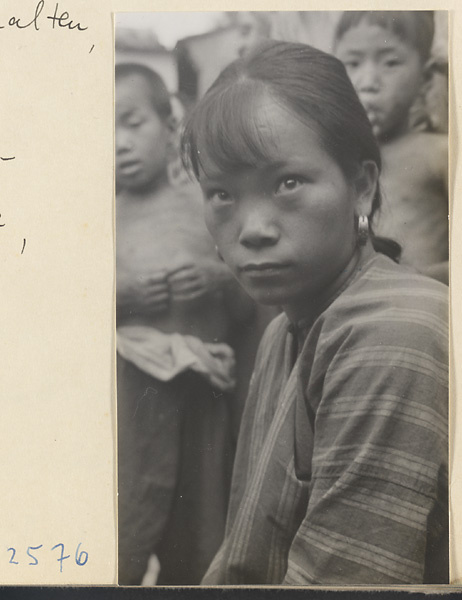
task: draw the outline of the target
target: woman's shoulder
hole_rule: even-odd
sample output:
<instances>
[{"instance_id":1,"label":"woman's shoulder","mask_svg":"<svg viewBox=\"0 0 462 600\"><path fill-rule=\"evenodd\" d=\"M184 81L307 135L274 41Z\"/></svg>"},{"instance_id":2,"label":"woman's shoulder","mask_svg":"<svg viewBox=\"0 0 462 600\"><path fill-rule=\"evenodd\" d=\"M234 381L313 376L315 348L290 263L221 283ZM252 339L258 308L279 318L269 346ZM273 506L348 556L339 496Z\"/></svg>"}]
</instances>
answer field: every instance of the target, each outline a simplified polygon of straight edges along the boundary
<instances>
[{"instance_id":1,"label":"woman's shoulder","mask_svg":"<svg viewBox=\"0 0 462 600\"><path fill-rule=\"evenodd\" d=\"M323 331L335 331L340 335L355 332L357 340L366 343L372 339L377 340L379 344L387 341L405 345L433 344L435 342L443 346L448 335L448 287L437 281L417 273L411 269L398 265L386 257L377 254L365 265L355 280L335 302L326 310Z\"/></svg>"},{"instance_id":2,"label":"woman's shoulder","mask_svg":"<svg viewBox=\"0 0 462 600\"><path fill-rule=\"evenodd\" d=\"M423 308L433 301L445 304L448 299L448 287L434 279L421 274L412 267L398 264L381 253L374 253L368 261L361 267L355 280L345 291L342 298L346 303L353 301L369 305L374 298L382 301L375 304L375 308L388 309L398 305L409 305L414 306L419 305Z\"/></svg>"}]
</instances>

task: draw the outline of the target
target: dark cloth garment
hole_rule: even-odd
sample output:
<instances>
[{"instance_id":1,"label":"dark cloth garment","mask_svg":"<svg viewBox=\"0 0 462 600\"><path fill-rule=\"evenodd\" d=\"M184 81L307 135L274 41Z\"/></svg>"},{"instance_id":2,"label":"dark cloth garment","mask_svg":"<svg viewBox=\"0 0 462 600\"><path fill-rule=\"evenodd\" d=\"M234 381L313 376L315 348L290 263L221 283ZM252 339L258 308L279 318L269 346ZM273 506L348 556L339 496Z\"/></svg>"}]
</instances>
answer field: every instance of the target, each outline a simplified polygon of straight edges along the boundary
<instances>
[{"instance_id":1,"label":"dark cloth garment","mask_svg":"<svg viewBox=\"0 0 462 600\"><path fill-rule=\"evenodd\" d=\"M395 584L446 583L448 578L448 493L447 470L448 444L448 354L447 287L398 266L384 256L367 251L349 282L337 297L330 299L311 319L293 326L282 314L270 324L261 343L240 430L225 539L202 583L208 585L233 584Z\"/></svg>"},{"instance_id":2,"label":"dark cloth garment","mask_svg":"<svg viewBox=\"0 0 462 600\"><path fill-rule=\"evenodd\" d=\"M198 584L223 538L233 452L230 440L229 398L221 392L217 392L199 375L187 372L166 383L152 378L118 355L117 368L118 390L118 472L119 564L119 585L135 585L141 583L150 554L157 554L161 567L159 583L170 584Z\"/></svg>"}]
</instances>

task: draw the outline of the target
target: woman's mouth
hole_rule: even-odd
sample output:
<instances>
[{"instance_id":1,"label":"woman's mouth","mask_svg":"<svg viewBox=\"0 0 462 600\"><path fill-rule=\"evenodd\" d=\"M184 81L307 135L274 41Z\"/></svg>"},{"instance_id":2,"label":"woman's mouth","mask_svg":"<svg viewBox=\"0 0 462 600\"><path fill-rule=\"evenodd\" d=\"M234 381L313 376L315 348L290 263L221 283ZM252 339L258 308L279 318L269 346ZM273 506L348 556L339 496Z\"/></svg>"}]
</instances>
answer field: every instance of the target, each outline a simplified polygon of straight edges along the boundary
<instances>
[{"instance_id":1,"label":"woman's mouth","mask_svg":"<svg viewBox=\"0 0 462 600\"><path fill-rule=\"evenodd\" d=\"M248 263L241 268L240 270L244 273L250 277L255 278L278 276L290 266L286 263L270 262L263 262L261 263Z\"/></svg>"}]
</instances>

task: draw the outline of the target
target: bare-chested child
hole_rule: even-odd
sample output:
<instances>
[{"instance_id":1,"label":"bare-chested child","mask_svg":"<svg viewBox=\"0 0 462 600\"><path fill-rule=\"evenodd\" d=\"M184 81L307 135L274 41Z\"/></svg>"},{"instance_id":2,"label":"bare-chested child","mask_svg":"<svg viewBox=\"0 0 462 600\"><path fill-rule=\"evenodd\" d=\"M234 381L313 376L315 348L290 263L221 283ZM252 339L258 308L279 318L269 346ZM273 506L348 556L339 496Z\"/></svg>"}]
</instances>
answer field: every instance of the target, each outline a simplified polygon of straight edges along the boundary
<instances>
[{"instance_id":1,"label":"bare-chested child","mask_svg":"<svg viewBox=\"0 0 462 600\"><path fill-rule=\"evenodd\" d=\"M227 267L219 260L203 221L201 194L193 184L174 188L169 184L167 164L174 133L169 95L161 78L149 69L139 65L117 65L116 72L117 291L119 506L119 584L140 584L150 555L156 555L160 563L159 584L194 584L199 582L223 535L232 454L229 434L228 395L234 384L232 349L224 343L232 323L232 306L236 308L235 298L229 299L237 287Z\"/></svg>"},{"instance_id":2,"label":"bare-chested child","mask_svg":"<svg viewBox=\"0 0 462 600\"><path fill-rule=\"evenodd\" d=\"M335 53L343 62L370 120L379 143L383 161L382 184L384 200L382 210L374 224L376 234L394 239L402 245L401 263L412 265L420 271L448 284L448 203L447 199L448 141L446 135L431 132L426 128L411 126L412 108L417 98L424 90L428 74L427 69L434 33L433 13L428 11L348 11L343 14L336 31Z\"/></svg>"}]
</instances>

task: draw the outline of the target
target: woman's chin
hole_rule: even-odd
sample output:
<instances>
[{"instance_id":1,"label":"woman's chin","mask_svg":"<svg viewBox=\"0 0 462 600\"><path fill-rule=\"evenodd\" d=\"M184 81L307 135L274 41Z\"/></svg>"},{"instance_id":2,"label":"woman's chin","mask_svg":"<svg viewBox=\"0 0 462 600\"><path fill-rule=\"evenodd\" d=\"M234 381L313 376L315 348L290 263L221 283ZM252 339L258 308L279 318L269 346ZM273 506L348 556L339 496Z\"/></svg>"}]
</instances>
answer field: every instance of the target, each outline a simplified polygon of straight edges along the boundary
<instances>
[{"instance_id":1,"label":"woman's chin","mask_svg":"<svg viewBox=\"0 0 462 600\"><path fill-rule=\"evenodd\" d=\"M280 290L268 290L258 289L252 288L248 286L244 286L244 288L250 297L256 302L263 305L274 306L280 306L286 302L287 302L287 294Z\"/></svg>"}]
</instances>

